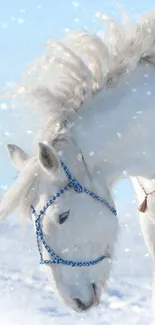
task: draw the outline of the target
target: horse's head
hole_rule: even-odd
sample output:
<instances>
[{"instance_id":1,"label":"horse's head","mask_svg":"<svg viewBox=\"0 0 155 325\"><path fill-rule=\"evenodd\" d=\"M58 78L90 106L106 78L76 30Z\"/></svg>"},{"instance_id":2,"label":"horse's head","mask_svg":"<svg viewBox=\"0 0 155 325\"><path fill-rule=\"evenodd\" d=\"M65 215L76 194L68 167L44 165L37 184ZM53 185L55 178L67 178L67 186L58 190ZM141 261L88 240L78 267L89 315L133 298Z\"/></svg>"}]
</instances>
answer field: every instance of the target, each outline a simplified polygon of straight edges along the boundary
<instances>
[{"instance_id":1,"label":"horse's head","mask_svg":"<svg viewBox=\"0 0 155 325\"><path fill-rule=\"evenodd\" d=\"M117 230L117 219L110 209L100 202L96 200L86 193L77 193L72 187L58 197L46 210L41 219L41 228L48 246L61 258L65 260L78 261L86 262L95 260L102 256L106 256L103 261L93 266L77 267L72 267L71 265L55 264L46 266L49 279L55 293L63 302L76 311L83 311L95 305L99 304L102 291L105 286L110 273L111 259L113 256L113 247L116 240ZM56 194L69 183L68 177L62 167L58 155L51 146L42 143L38 145L37 172L32 174L31 181L31 194L34 190L35 195L28 195L26 201L29 206L33 205L38 214L48 200ZM29 177L28 167L31 160L19 147L9 144L8 148L11 159L14 164L21 172L25 177ZM103 184L103 198L113 205L113 201L108 191ZM41 248L44 260L52 259L42 243ZM4 204L1 202L0 209L4 210ZM32 177L37 181L33 184ZM97 185L94 192L98 193ZM26 193L24 187L23 193ZM34 222L34 216L31 216ZM22 196L22 188L20 193Z\"/></svg>"}]
</instances>

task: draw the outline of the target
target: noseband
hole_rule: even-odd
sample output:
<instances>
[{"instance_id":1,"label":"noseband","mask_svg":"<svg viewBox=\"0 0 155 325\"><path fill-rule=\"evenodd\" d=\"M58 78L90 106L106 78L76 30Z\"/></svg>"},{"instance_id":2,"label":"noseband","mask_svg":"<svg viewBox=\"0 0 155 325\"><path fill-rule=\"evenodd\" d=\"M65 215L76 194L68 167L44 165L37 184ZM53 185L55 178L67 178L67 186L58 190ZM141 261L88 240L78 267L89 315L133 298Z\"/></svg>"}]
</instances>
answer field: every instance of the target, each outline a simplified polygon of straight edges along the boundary
<instances>
[{"instance_id":1,"label":"noseband","mask_svg":"<svg viewBox=\"0 0 155 325\"><path fill-rule=\"evenodd\" d=\"M99 263L110 256L108 256L104 255L94 260L84 262L76 261L66 260L60 257L56 254L54 252L47 244L42 231L41 226L41 218L44 214L48 207L54 203L57 199L67 191L71 189L78 193L85 193L106 206L106 207L110 209L114 215L118 215L115 209L105 200L91 191L82 186L72 175L67 166L61 161L61 164L69 180L69 181L68 185L58 191L55 196L54 196L46 203L38 215L37 213L33 206L31 206L31 209L32 213L35 217L36 236L38 249L40 254L40 263L45 265L60 264L69 266L74 267L86 267L95 265ZM49 260L44 260L42 251L41 250L41 242L51 257L51 259Z\"/></svg>"}]
</instances>

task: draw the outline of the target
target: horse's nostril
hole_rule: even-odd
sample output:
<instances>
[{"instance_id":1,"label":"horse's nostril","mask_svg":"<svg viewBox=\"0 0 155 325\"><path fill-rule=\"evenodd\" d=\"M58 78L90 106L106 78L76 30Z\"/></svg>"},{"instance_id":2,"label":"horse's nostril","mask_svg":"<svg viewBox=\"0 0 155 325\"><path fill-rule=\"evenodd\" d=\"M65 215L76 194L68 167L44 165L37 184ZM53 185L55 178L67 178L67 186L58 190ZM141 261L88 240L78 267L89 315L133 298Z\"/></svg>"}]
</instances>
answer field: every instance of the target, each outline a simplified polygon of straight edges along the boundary
<instances>
[{"instance_id":1,"label":"horse's nostril","mask_svg":"<svg viewBox=\"0 0 155 325\"><path fill-rule=\"evenodd\" d=\"M78 298L75 298L74 301L76 302L78 309L83 310L85 310L85 306L86 307L84 303Z\"/></svg>"},{"instance_id":2,"label":"horse's nostril","mask_svg":"<svg viewBox=\"0 0 155 325\"><path fill-rule=\"evenodd\" d=\"M74 301L75 301L78 308L78 310L83 311L85 311L91 307L93 303L91 303L87 304L82 302L79 298L75 298Z\"/></svg>"},{"instance_id":3,"label":"horse's nostril","mask_svg":"<svg viewBox=\"0 0 155 325\"><path fill-rule=\"evenodd\" d=\"M97 285L94 283L92 283L92 287L95 295L96 297L97 291Z\"/></svg>"}]
</instances>

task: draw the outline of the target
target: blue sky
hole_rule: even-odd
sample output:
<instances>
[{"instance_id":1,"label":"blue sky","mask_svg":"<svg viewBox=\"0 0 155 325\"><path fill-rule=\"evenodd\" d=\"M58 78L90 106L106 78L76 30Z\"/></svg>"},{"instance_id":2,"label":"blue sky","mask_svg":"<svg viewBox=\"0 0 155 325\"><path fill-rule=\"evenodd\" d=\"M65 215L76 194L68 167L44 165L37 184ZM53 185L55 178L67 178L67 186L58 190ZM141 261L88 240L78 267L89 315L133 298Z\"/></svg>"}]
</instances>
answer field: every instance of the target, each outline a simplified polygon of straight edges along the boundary
<instances>
[{"instance_id":1,"label":"blue sky","mask_svg":"<svg viewBox=\"0 0 155 325\"><path fill-rule=\"evenodd\" d=\"M59 37L63 36L62 28L82 28L86 25L89 29L94 31L101 26L97 21L93 24L93 19L96 12L99 11L107 12L111 13L117 17L119 17L119 12L114 3L114 1L106 0L61 0L57 1L53 0L21 0L23 1L15 0L14 1L6 0L0 5L0 38L1 42L0 61L0 69L1 73L0 80L1 87L8 78L15 79L17 78L24 67L35 55L43 51L43 45L49 37ZM133 20L136 15L151 8L155 5L153 0L144 1L138 0L122 0L121 2L126 8Z\"/></svg>"},{"instance_id":2,"label":"blue sky","mask_svg":"<svg viewBox=\"0 0 155 325\"><path fill-rule=\"evenodd\" d=\"M53 0L21 0L23 1L15 0L14 1L6 0L0 5L0 39L1 43L0 60L0 86L2 90L8 82L17 81L27 65L35 56L44 53L44 45L47 39L54 37L62 38L64 34L64 29L69 28L69 29L86 28L94 32L98 31L101 27L101 23L97 20L93 21L96 12L100 11L112 14L115 17L119 19L120 15L118 8L115 6L114 1L107 0L61 0L57 1ZM0 150L0 155L3 168L0 177L0 184L10 183L15 173L6 156L3 144L7 141L7 134L4 135L4 125L5 127L5 131L12 127L12 119L9 111L1 111L0 116L0 143L2 143ZM146 11L155 7L154 0L143 1L143 4L141 0L122 0L121 2L125 7L133 20L141 13ZM130 196L132 191L127 181L118 184L117 189L121 196L123 192ZM7 181L6 178L6 168L7 170ZM9 139L12 143L13 139Z\"/></svg>"}]
</instances>

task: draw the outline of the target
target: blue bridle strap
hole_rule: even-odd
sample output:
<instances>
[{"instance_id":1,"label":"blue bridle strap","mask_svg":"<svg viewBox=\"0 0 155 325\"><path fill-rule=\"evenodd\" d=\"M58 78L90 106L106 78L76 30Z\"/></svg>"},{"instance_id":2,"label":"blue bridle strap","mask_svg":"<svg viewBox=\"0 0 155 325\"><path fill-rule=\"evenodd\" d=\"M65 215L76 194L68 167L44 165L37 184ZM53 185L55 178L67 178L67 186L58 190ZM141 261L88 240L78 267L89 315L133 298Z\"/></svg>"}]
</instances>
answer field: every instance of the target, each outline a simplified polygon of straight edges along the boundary
<instances>
[{"instance_id":1,"label":"blue bridle strap","mask_svg":"<svg viewBox=\"0 0 155 325\"><path fill-rule=\"evenodd\" d=\"M95 265L99 263L105 259L110 257L105 255L91 261L82 262L76 261L66 260L60 257L56 254L54 252L47 244L42 231L41 226L41 218L44 214L48 207L52 205L59 197L67 191L71 189L72 189L78 193L85 193L89 195L104 205L111 210L114 215L118 215L115 209L105 200L91 191L82 186L72 175L67 166L61 160L61 164L65 172L68 177L70 182L69 181L68 185L58 191L55 196L54 196L47 202L37 215L36 211L33 206L31 206L31 210L34 215L36 219L35 218L36 235L38 248L40 255L40 263L43 264L47 265L58 264L66 265L74 267L82 267ZM47 251L51 257L51 259L49 260L44 260L40 244L42 243L44 247Z\"/></svg>"}]
</instances>

